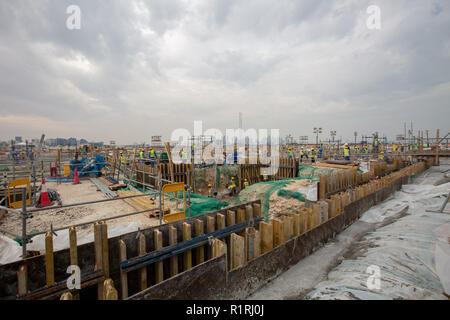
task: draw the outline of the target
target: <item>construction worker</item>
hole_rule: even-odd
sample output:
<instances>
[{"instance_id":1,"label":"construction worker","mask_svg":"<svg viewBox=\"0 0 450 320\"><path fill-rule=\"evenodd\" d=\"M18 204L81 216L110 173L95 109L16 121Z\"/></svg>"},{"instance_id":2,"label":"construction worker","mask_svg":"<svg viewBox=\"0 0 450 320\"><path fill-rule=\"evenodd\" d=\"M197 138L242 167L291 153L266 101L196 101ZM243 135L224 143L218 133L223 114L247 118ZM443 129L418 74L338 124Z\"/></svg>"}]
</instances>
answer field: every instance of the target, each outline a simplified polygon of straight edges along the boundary
<instances>
[{"instance_id":1,"label":"construction worker","mask_svg":"<svg viewBox=\"0 0 450 320\"><path fill-rule=\"evenodd\" d=\"M144 154L145 150L143 149L141 149L139 156L142 163L144 163L144 157L145 159Z\"/></svg>"},{"instance_id":2,"label":"construction worker","mask_svg":"<svg viewBox=\"0 0 450 320\"><path fill-rule=\"evenodd\" d=\"M378 161L382 162L380 161L385 161L385 159L384 152L382 151L379 156L378 159Z\"/></svg>"},{"instance_id":3,"label":"construction worker","mask_svg":"<svg viewBox=\"0 0 450 320\"><path fill-rule=\"evenodd\" d=\"M122 152L120 152L120 157L122 165L123 164L125 164L125 157L124 157Z\"/></svg>"},{"instance_id":4,"label":"construction worker","mask_svg":"<svg viewBox=\"0 0 450 320\"><path fill-rule=\"evenodd\" d=\"M214 191L214 190L211 184L208 184L208 197L209 197L213 198L215 194Z\"/></svg>"},{"instance_id":5,"label":"construction worker","mask_svg":"<svg viewBox=\"0 0 450 320\"><path fill-rule=\"evenodd\" d=\"M344 149L344 159L347 161L351 160L350 159L350 150L348 144L345 144Z\"/></svg>"},{"instance_id":6,"label":"construction worker","mask_svg":"<svg viewBox=\"0 0 450 320\"><path fill-rule=\"evenodd\" d=\"M290 159L294 158L293 157L292 147L289 147L288 154L288 158Z\"/></svg>"},{"instance_id":7,"label":"construction worker","mask_svg":"<svg viewBox=\"0 0 450 320\"><path fill-rule=\"evenodd\" d=\"M305 154L304 155L304 151L303 147L301 147L300 152L300 162L303 162L303 158Z\"/></svg>"},{"instance_id":8,"label":"construction worker","mask_svg":"<svg viewBox=\"0 0 450 320\"><path fill-rule=\"evenodd\" d=\"M374 140L373 145L373 151L376 153L378 153L379 149L379 142L377 136Z\"/></svg>"},{"instance_id":9,"label":"construction worker","mask_svg":"<svg viewBox=\"0 0 450 320\"><path fill-rule=\"evenodd\" d=\"M365 144L364 147L365 154L369 154L369 149L367 144Z\"/></svg>"},{"instance_id":10,"label":"construction worker","mask_svg":"<svg viewBox=\"0 0 450 320\"><path fill-rule=\"evenodd\" d=\"M230 180L228 188L230 193L228 194L231 196L232 196L236 193L236 189L235 178L233 177L231 177L231 180Z\"/></svg>"},{"instance_id":11,"label":"construction worker","mask_svg":"<svg viewBox=\"0 0 450 320\"><path fill-rule=\"evenodd\" d=\"M248 187L249 185L248 181L246 180L248 179L244 179L244 185L243 183L244 189Z\"/></svg>"},{"instance_id":12,"label":"construction worker","mask_svg":"<svg viewBox=\"0 0 450 320\"><path fill-rule=\"evenodd\" d=\"M155 163L156 157L156 156L155 152L151 146L149 153L150 163L153 168Z\"/></svg>"},{"instance_id":13,"label":"construction worker","mask_svg":"<svg viewBox=\"0 0 450 320\"><path fill-rule=\"evenodd\" d=\"M337 153L334 153L334 160L339 160L338 155L337 157Z\"/></svg>"},{"instance_id":14,"label":"construction worker","mask_svg":"<svg viewBox=\"0 0 450 320\"><path fill-rule=\"evenodd\" d=\"M315 160L315 150L313 147L310 152L310 154L311 162L313 162L314 164Z\"/></svg>"}]
</instances>

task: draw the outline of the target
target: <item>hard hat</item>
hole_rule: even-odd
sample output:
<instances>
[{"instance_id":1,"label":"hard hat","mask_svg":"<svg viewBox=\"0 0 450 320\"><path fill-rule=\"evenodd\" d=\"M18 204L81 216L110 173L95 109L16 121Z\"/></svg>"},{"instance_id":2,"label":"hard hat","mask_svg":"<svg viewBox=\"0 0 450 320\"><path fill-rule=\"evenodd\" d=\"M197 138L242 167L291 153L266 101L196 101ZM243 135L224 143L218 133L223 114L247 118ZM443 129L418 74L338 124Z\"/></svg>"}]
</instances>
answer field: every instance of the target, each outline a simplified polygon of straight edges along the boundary
<instances>
[{"instance_id":1,"label":"hard hat","mask_svg":"<svg viewBox=\"0 0 450 320\"><path fill-rule=\"evenodd\" d=\"M381 153L382 154L384 154L383 150Z\"/></svg>"},{"instance_id":2,"label":"hard hat","mask_svg":"<svg viewBox=\"0 0 450 320\"><path fill-rule=\"evenodd\" d=\"M211 184L208 184L208 187L211 187Z\"/></svg>"},{"instance_id":3,"label":"hard hat","mask_svg":"<svg viewBox=\"0 0 450 320\"><path fill-rule=\"evenodd\" d=\"M231 177L231 180L234 180L234 177Z\"/></svg>"},{"instance_id":4,"label":"hard hat","mask_svg":"<svg viewBox=\"0 0 450 320\"><path fill-rule=\"evenodd\" d=\"M247 181L247 179L244 179L244 181Z\"/></svg>"}]
</instances>

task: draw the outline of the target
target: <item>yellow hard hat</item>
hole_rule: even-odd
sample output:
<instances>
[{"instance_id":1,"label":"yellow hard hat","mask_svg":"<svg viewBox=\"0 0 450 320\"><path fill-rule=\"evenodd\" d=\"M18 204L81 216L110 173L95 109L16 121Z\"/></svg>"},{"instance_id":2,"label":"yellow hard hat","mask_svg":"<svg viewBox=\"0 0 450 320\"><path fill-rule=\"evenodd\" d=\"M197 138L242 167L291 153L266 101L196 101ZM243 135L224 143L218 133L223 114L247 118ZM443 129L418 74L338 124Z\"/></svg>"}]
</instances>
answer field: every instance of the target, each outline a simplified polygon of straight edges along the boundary
<instances>
[{"instance_id":1,"label":"yellow hard hat","mask_svg":"<svg viewBox=\"0 0 450 320\"><path fill-rule=\"evenodd\" d=\"M247 179L244 179L244 181L247 181Z\"/></svg>"},{"instance_id":2,"label":"yellow hard hat","mask_svg":"<svg viewBox=\"0 0 450 320\"><path fill-rule=\"evenodd\" d=\"M231 180L234 180L234 177L231 177Z\"/></svg>"},{"instance_id":3,"label":"yellow hard hat","mask_svg":"<svg viewBox=\"0 0 450 320\"><path fill-rule=\"evenodd\" d=\"M208 187L211 187L211 184L208 184Z\"/></svg>"},{"instance_id":4,"label":"yellow hard hat","mask_svg":"<svg viewBox=\"0 0 450 320\"><path fill-rule=\"evenodd\" d=\"M381 153L382 154L384 154L383 150Z\"/></svg>"}]
</instances>

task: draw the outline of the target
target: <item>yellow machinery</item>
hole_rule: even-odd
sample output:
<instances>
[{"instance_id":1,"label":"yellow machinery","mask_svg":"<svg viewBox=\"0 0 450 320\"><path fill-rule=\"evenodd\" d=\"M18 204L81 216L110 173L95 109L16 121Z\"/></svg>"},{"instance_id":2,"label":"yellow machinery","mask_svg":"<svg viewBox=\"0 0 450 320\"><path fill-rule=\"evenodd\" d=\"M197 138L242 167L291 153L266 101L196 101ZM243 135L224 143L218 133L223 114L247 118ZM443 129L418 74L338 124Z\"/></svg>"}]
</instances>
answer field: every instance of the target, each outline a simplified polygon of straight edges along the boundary
<instances>
[{"instance_id":1,"label":"yellow machinery","mask_svg":"<svg viewBox=\"0 0 450 320\"><path fill-rule=\"evenodd\" d=\"M12 181L8 183L8 203L10 208L21 208L22 206L22 200L13 202L11 202L11 190L13 190L15 195L15 189L21 186L23 186L21 187L27 186L27 194L26 205L28 206L30 205L30 201L31 191L30 182L29 178L22 178L24 179L20 179L12 180Z\"/></svg>"},{"instance_id":2,"label":"yellow machinery","mask_svg":"<svg viewBox=\"0 0 450 320\"><path fill-rule=\"evenodd\" d=\"M186 203L186 193L184 187L184 183L173 183L171 184L167 184L162 187L162 204L161 202L162 209L163 219L168 223L185 219ZM183 211L173 212L175 213L164 214L165 210L164 209L164 194L167 193L173 192L177 192L182 190L183 194Z\"/></svg>"}]
</instances>

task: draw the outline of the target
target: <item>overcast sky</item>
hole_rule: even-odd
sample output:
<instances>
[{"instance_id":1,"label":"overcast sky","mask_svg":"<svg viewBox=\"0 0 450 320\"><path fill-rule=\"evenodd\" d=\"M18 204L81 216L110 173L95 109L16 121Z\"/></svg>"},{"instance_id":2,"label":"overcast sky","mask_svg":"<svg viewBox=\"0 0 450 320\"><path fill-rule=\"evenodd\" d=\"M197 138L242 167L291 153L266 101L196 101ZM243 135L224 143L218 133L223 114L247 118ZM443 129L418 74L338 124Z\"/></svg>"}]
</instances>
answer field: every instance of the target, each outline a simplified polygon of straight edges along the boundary
<instances>
[{"instance_id":1,"label":"overcast sky","mask_svg":"<svg viewBox=\"0 0 450 320\"><path fill-rule=\"evenodd\" d=\"M304 0L153 0L149 1L89 0L0 0L0 141L19 135L30 137L75 137L98 141L115 140L119 143L149 142L152 135L162 135L167 139L175 128L184 128L193 131L193 120L204 120L204 128L232 129L238 126L238 113L242 111L244 128L279 128L282 135L308 135L313 139L313 127L321 126L324 131L323 138L328 138L330 130L337 130L337 137L353 139L353 132L368 134L378 130L392 137L403 132L403 123L413 121L416 128L445 131L450 130L450 1L404 0L369 1L357 0L336 1ZM66 27L67 7L73 3L81 8L81 30L71 30ZM377 5L381 11L381 30L370 30L365 23L370 15L366 12L368 5Z\"/></svg>"}]
</instances>

